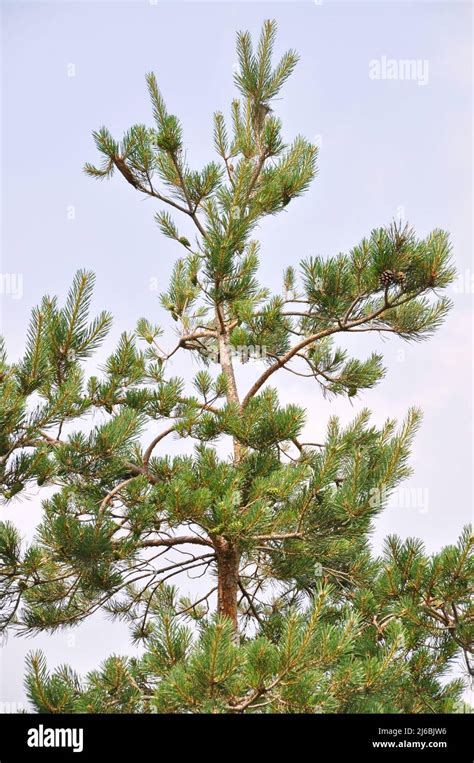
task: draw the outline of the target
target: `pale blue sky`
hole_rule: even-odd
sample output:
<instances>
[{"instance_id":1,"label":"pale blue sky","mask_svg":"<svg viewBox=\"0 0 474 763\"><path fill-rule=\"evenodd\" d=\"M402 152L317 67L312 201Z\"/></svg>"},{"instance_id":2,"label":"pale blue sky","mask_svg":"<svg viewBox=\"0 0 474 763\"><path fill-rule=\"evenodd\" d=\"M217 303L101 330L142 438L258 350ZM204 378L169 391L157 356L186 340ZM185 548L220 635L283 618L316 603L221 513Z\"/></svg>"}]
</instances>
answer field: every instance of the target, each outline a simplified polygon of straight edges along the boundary
<instances>
[{"instance_id":1,"label":"pale blue sky","mask_svg":"<svg viewBox=\"0 0 474 763\"><path fill-rule=\"evenodd\" d=\"M390 505L378 521L373 543L377 550L387 532L423 537L430 551L456 539L464 523L470 520L472 500L471 334L472 318L472 186L471 3L349 2L184 3L110 2L3 2L2 160L4 181L2 207L3 230L1 273L23 275L23 298L0 294L2 324L13 359L21 353L30 309L47 291L63 297L78 267L92 268L97 274L96 309L108 308L115 315L114 329L104 351L110 352L120 332L132 329L141 314L156 322L163 317L150 283L158 277L163 288L178 250L161 236L152 218L157 207L117 178L108 183L97 183L82 174L82 164L97 158L90 132L105 123L117 138L134 122L152 123L144 79L145 71L154 70L169 108L182 118L190 163L197 168L212 157L212 112L218 108L227 114L233 91L234 31L246 28L256 34L265 17L279 21L278 52L294 46L302 59L276 106L288 140L298 132L320 143L319 174L306 196L290 205L286 214L267 220L261 229L263 282L278 291L283 266L312 254L332 254L349 249L374 227L386 224L401 212L423 237L435 226L450 230L461 284L451 291L456 309L432 341L419 346L365 336L351 338L351 349L364 357L373 349L382 349L389 370L383 383L354 401L325 402L315 386L287 375L282 380L282 400L297 400L308 407L310 440L322 436L328 416L336 411L346 422L367 405L378 424L388 416L402 417L411 404L421 405L426 416L413 451L414 476L403 486L419 492L415 505ZM90 669L112 651L130 652L125 628L96 619L74 631L75 643L67 632L26 641L8 640L0 685L0 702L22 700L23 654L35 645L43 647L51 664L68 661L78 670ZM429 83L369 79L369 61L383 58L428 60ZM14 519L28 536L41 514L38 497L0 509L1 517ZM253 373L249 368L239 378L246 384ZM176 373L186 373L186 366L176 362Z\"/></svg>"}]
</instances>

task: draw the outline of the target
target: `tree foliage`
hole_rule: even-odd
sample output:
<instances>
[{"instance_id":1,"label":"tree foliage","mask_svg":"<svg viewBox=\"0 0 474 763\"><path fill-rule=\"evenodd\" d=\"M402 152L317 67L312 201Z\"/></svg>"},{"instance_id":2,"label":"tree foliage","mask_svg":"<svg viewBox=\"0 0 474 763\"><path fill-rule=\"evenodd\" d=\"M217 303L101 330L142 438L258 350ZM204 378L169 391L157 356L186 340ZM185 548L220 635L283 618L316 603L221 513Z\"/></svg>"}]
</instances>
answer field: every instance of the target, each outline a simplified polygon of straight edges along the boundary
<instances>
[{"instance_id":1,"label":"tree foliage","mask_svg":"<svg viewBox=\"0 0 474 763\"><path fill-rule=\"evenodd\" d=\"M272 106L299 59L291 49L274 65L275 23L265 22L255 50L248 32L237 34L238 69L234 78L240 97L232 102L230 126L221 112L214 114L213 140L218 159L197 170L188 165L181 122L168 110L153 73L147 76L154 126L133 125L118 142L104 126L93 134L102 164L85 166L86 174L103 180L117 172L136 190L161 202L155 219L162 233L177 242L181 252L161 301L179 335L174 349L162 349L163 328L142 317L133 332L125 332L98 375L86 377L85 364L106 336L112 319L105 313L89 318L94 275L78 271L63 307L49 296L33 311L23 358L9 364L3 343L0 348L0 492L7 502L36 485L56 488L43 502L43 516L32 543L24 545L12 522L0 522L0 575L1 627L29 634L77 625L99 609L130 624L131 638L144 646L141 658L112 657L82 680L66 665L50 673L41 653L30 654L26 683L31 703L42 712L455 712L463 680L445 680L461 654L472 675L472 538L466 527L458 543L428 557L419 540L388 538L383 556L373 557L369 540L374 521L392 492L409 473L410 445L421 415L413 408L399 427L391 418L377 429L364 408L347 426L332 416L323 443L305 443L301 437L307 414L300 404L282 405L275 382L289 372L316 382L324 395L353 397L377 384L385 374L382 355L354 358L335 342L357 332L393 333L406 342L432 336L451 306L442 292L454 278L448 235L439 229L420 239L409 226L379 227L346 254L310 258L286 267L280 292L274 294L258 280L259 246L253 235L263 217L281 212L307 189L316 172L317 149L299 135L287 144ZM189 352L200 364L192 379L172 376L172 360L177 352ZM254 358L256 371L250 389L240 391L233 368ZM168 437L187 438L192 444L187 455L167 456L165 444ZM203 574L202 591L191 597L182 590L186 574ZM221 455L225 442L232 443L231 457Z\"/></svg>"}]
</instances>

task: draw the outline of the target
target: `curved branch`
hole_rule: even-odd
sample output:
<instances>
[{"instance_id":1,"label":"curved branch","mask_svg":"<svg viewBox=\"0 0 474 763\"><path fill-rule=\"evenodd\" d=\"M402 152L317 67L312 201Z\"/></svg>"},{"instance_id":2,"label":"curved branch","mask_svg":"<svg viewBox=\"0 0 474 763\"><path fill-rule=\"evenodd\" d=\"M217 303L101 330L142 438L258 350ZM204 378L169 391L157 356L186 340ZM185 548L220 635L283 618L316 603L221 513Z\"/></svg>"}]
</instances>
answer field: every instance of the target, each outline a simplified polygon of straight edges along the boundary
<instances>
[{"instance_id":1,"label":"curved branch","mask_svg":"<svg viewBox=\"0 0 474 763\"><path fill-rule=\"evenodd\" d=\"M344 323L339 320L336 326L329 327L307 337L290 349L273 364L266 369L266 370L252 386L246 395L242 402L242 407L246 406L250 400L270 377L272 375L281 368L298 353L307 346L321 339L339 332L349 331L353 328L369 322L373 320L382 314L388 309L397 307L419 296L423 291L417 293L397 302L384 304L380 308L369 315Z\"/></svg>"},{"instance_id":2,"label":"curved branch","mask_svg":"<svg viewBox=\"0 0 474 763\"><path fill-rule=\"evenodd\" d=\"M172 425L155 437L146 450L143 457L143 466L146 470L148 466L150 459L154 449L159 442L174 431L175 431L175 425Z\"/></svg>"}]
</instances>

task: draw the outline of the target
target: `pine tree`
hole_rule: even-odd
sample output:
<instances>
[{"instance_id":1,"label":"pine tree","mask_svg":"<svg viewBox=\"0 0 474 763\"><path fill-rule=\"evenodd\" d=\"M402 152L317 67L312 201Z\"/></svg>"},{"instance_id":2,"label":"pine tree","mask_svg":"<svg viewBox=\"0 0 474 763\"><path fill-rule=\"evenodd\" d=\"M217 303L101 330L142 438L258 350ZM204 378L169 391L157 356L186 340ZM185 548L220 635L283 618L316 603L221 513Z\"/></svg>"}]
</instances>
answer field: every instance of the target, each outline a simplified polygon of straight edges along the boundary
<instances>
[{"instance_id":1,"label":"pine tree","mask_svg":"<svg viewBox=\"0 0 474 763\"><path fill-rule=\"evenodd\" d=\"M158 201L157 226L182 250L161 303L179 333L175 347L164 350L161 327L142 317L132 332L124 333L99 376L85 377L84 364L106 337L112 319L106 312L89 319L94 274L78 271L64 305L48 296L33 311L22 361L9 364L3 343L0 348L0 488L6 502L36 484L57 488L43 503L43 517L33 542L25 547L13 523L0 522L1 627L28 635L77 625L98 610L129 623L133 641L144 645L141 658L113 656L83 679L66 665L50 673L42 653L30 653L26 681L29 699L42 712L340 712L456 712L464 679L446 680L460 654L472 676L472 537L467 527L456 544L428 557L420 540L388 537L382 556L372 554L368 534L391 492L409 473L410 444L421 419L419 411L411 410L400 427L391 419L377 429L365 409L346 426L332 416L324 443L307 443L301 438L307 412L298 404L281 405L275 384L289 372L317 383L325 396L354 396L378 383L384 375L383 357L375 353L361 361L335 345L339 333L392 333L409 342L430 338L451 307L442 292L454 279L448 234L437 229L421 240L411 228L395 224L374 230L348 253L326 258L312 257L285 269L280 293L273 294L258 281L259 247L254 235L262 218L281 212L308 188L316 172L317 149L300 135L287 145L273 105L299 58L291 49L274 65L275 22L265 22L255 50L248 32L237 34L238 70L234 78L240 97L232 102L231 129L220 112L214 114L214 144L218 159L195 171L188 165L180 120L168 110L153 73L147 76L154 126L133 125L118 143L104 126L93 135L103 164L85 166L86 174L102 180L118 172L136 191ZM180 351L201 364L191 380L171 376L172 358ZM234 367L255 357L254 378L249 390L238 389ZM188 456L166 456L166 439L175 436L190 441ZM203 593L189 597L185 574L202 574ZM194 239L181 232L182 219L194 228Z\"/></svg>"}]
</instances>

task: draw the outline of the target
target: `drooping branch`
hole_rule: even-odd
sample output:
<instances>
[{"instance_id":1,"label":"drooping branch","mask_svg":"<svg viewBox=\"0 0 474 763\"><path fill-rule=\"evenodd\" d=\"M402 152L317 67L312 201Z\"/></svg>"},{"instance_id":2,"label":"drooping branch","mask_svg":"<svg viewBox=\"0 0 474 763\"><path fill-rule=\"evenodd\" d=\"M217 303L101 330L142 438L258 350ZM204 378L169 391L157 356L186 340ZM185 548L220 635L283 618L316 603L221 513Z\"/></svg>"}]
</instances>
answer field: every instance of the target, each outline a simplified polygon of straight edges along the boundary
<instances>
[{"instance_id":1,"label":"drooping branch","mask_svg":"<svg viewBox=\"0 0 474 763\"><path fill-rule=\"evenodd\" d=\"M282 368L292 359L306 347L326 337L342 332L350 331L354 328L369 323L380 316L388 309L398 307L414 299L422 293L422 291L415 293L407 298L390 303L386 303L382 306L368 315L348 322L339 321L337 324L310 335L302 340L291 348L274 363L265 370L248 391L242 402L242 407L245 408L249 401L275 372Z\"/></svg>"}]
</instances>

